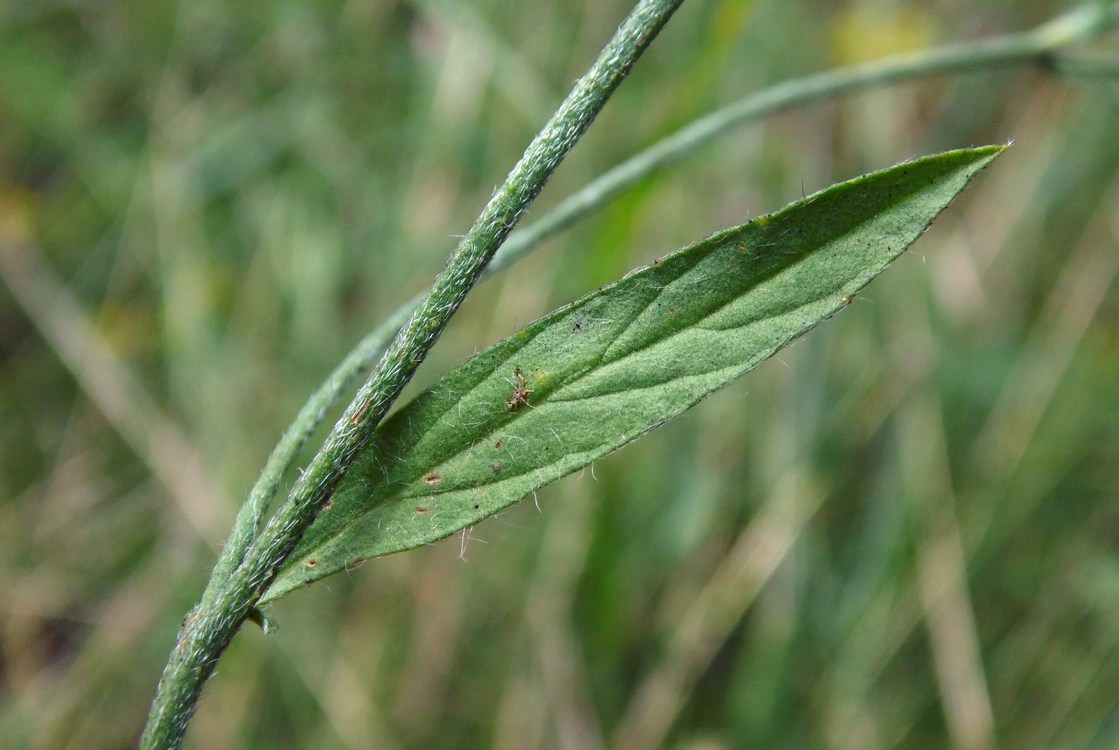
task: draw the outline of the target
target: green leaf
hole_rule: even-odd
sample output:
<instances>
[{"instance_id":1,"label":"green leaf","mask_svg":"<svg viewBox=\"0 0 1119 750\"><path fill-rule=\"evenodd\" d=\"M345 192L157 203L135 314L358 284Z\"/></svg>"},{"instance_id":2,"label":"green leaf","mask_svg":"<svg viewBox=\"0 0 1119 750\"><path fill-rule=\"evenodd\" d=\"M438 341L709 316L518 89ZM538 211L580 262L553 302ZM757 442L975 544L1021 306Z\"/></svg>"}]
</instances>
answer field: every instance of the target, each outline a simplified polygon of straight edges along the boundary
<instances>
[{"instance_id":1,"label":"green leaf","mask_svg":"<svg viewBox=\"0 0 1119 750\"><path fill-rule=\"evenodd\" d=\"M751 368L841 308L912 243L977 172L1004 150L998 146L947 152L845 182L670 255L535 322L454 370L387 420L351 468L263 600L270 601L298 587L371 558L434 542L500 511L531 492L615 450L675 416Z\"/></svg>"}]
</instances>

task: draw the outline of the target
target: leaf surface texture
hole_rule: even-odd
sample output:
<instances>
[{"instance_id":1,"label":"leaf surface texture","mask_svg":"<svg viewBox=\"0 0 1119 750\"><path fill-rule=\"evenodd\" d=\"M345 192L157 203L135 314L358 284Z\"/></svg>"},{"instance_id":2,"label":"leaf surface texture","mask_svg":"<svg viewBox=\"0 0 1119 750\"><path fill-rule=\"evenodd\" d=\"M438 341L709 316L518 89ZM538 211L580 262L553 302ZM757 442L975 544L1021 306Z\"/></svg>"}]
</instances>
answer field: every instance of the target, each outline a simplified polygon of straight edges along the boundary
<instances>
[{"instance_id":1,"label":"leaf surface texture","mask_svg":"<svg viewBox=\"0 0 1119 750\"><path fill-rule=\"evenodd\" d=\"M944 152L838 184L778 211L684 248L536 321L457 368L387 419L354 463L266 596L265 601L366 560L439 540L500 511L535 490L602 457L660 425L750 369L841 308L918 238L972 177L1003 150L1002 146Z\"/></svg>"}]
</instances>

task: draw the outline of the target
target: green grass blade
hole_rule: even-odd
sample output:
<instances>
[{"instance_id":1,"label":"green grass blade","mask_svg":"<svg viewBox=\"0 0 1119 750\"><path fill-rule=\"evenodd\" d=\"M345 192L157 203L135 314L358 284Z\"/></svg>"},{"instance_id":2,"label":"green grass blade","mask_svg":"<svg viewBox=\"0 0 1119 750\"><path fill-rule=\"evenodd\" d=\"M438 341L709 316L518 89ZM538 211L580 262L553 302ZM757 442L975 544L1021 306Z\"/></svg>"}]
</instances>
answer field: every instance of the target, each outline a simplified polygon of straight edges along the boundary
<instances>
[{"instance_id":1,"label":"green grass blade","mask_svg":"<svg viewBox=\"0 0 1119 750\"><path fill-rule=\"evenodd\" d=\"M339 485L262 602L362 561L436 541L498 512L538 488L608 454L668 420L753 367L838 310L919 237L933 219L1003 147L990 147L941 153L839 184L766 216L683 249L537 321L456 369L385 422Z\"/></svg>"}]
</instances>

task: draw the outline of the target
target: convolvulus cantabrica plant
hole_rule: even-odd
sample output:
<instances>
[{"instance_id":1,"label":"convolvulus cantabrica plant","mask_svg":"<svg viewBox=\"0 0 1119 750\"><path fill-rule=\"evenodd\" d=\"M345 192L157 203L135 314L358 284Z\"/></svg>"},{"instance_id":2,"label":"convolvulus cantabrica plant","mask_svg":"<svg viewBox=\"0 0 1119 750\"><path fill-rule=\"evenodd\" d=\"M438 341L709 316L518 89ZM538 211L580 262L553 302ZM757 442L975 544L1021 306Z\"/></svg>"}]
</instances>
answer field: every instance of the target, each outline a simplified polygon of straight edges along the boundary
<instances>
[{"instance_id":1,"label":"convolvulus cantabrica plant","mask_svg":"<svg viewBox=\"0 0 1119 750\"><path fill-rule=\"evenodd\" d=\"M925 76L1039 61L1057 70L1074 66L1059 50L1114 26L1119 13L1113 4L1091 3L1033 31L951 46L786 83L703 118L606 173L537 223L514 234L519 218L683 0L641 0L500 186L428 290L360 344L305 406L273 453L240 513L200 602L187 614L159 687L142 742L145 749L178 747L206 679L245 620L271 627L263 605L331 574L447 537L497 513L539 488L612 452L675 417L845 307L918 238L975 176L1005 149L1002 145L958 149L916 159L832 186L776 211L702 239L539 319L456 368L389 416L389 411L474 284L640 179L730 129L783 108L859 88ZM314 457L270 516L267 509L298 450L359 372L373 365Z\"/></svg>"}]
</instances>

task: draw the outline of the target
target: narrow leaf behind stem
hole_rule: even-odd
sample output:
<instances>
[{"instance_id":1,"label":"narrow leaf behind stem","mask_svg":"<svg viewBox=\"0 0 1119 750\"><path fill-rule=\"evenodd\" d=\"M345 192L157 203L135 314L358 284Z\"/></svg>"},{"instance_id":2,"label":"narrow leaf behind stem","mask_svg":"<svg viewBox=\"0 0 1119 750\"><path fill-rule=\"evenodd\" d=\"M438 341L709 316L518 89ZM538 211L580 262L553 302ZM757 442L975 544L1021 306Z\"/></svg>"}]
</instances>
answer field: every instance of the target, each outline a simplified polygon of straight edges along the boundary
<instances>
[{"instance_id":1,"label":"narrow leaf behind stem","mask_svg":"<svg viewBox=\"0 0 1119 750\"><path fill-rule=\"evenodd\" d=\"M453 371L383 424L338 486L327 509L317 518L262 602L362 561L436 541L498 512L534 490L601 457L657 427L748 370L839 309L920 236L934 218L1003 147L948 151L831 187L771 215L720 233L671 255L537 321Z\"/></svg>"}]
</instances>

